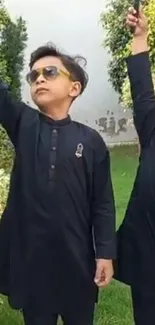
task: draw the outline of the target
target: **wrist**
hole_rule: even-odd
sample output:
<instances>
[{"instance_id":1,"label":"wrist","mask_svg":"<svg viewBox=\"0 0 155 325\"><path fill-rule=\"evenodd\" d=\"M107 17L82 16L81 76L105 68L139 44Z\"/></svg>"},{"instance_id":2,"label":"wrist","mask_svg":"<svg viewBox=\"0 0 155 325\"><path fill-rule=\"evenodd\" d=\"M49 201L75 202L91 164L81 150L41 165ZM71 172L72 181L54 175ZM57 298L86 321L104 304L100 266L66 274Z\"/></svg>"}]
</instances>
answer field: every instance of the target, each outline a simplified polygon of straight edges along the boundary
<instances>
[{"instance_id":1,"label":"wrist","mask_svg":"<svg viewBox=\"0 0 155 325\"><path fill-rule=\"evenodd\" d=\"M131 48L132 54L135 55L140 53L149 51L148 39L148 35L146 34L147 35L139 36L134 36L132 41Z\"/></svg>"}]
</instances>

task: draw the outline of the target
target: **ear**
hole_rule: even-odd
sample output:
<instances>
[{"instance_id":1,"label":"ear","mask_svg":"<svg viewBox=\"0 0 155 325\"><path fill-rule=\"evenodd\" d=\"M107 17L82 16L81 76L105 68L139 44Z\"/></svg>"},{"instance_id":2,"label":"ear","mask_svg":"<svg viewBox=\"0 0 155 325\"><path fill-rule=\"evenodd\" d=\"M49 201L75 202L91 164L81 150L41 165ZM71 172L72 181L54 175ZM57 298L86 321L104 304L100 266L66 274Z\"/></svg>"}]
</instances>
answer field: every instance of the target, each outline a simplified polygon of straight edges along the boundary
<instances>
[{"instance_id":1,"label":"ear","mask_svg":"<svg viewBox=\"0 0 155 325\"><path fill-rule=\"evenodd\" d=\"M78 81L74 81L76 82L72 82L72 85L70 89L69 95L71 98L75 98L79 96L81 92L81 83Z\"/></svg>"}]
</instances>

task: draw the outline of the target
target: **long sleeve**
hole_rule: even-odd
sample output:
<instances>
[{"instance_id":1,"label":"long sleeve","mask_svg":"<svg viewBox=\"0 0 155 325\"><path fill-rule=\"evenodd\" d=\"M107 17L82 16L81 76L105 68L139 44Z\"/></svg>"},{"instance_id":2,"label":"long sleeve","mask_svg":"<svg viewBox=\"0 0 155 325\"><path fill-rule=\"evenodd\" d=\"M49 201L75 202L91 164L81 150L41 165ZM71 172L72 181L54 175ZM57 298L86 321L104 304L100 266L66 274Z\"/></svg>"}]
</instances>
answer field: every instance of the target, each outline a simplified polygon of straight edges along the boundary
<instances>
[{"instance_id":1,"label":"long sleeve","mask_svg":"<svg viewBox=\"0 0 155 325\"><path fill-rule=\"evenodd\" d=\"M128 73L130 81L131 87L131 92L133 101L134 111L134 120L135 126L139 136L140 143L142 147L146 146L149 142L154 134L155 126L155 96L154 89L151 72L151 66L149 58L149 52L144 52L139 54L131 56L127 59Z\"/></svg>"},{"instance_id":2,"label":"long sleeve","mask_svg":"<svg viewBox=\"0 0 155 325\"><path fill-rule=\"evenodd\" d=\"M111 179L110 166L110 160L109 153L102 138L98 135L97 140L96 138L97 145L94 152L94 162L93 185L93 189L92 208L91 206L92 211L93 227L95 245L96 253L96 258L115 259L116 257L116 252L115 229L115 207L114 198Z\"/></svg>"},{"instance_id":3,"label":"long sleeve","mask_svg":"<svg viewBox=\"0 0 155 325\"><path fill-rule=\"evenodd\" d=\"M11 96L8 91L7 86L0 81L0 124L4 127L7 132L10 139L15 146L16 144L17 136L19 123L22 115L23 114L25 109L30 107L25 104L19 101L13 100Z\"/></svg>"}]
</instances>

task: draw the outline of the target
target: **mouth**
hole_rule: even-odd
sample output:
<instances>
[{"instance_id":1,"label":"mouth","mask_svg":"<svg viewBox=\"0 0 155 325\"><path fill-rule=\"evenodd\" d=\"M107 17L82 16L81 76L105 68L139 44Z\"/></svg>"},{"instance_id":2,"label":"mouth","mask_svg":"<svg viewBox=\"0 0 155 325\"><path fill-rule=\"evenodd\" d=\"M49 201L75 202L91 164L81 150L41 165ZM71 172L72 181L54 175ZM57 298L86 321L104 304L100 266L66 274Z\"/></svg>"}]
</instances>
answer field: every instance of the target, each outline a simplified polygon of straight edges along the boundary
<instances>
[{"instance_id":1,"label":"mouth","mask_svg":"<svg viewBox=\"0 0 155 325\"><path fill-rule=\"evenodd\" d=\"M38 88L36 91L37 95L39 93L44 93L48 91L48 89L44 88Z\"/></svg>"}]
</instances>

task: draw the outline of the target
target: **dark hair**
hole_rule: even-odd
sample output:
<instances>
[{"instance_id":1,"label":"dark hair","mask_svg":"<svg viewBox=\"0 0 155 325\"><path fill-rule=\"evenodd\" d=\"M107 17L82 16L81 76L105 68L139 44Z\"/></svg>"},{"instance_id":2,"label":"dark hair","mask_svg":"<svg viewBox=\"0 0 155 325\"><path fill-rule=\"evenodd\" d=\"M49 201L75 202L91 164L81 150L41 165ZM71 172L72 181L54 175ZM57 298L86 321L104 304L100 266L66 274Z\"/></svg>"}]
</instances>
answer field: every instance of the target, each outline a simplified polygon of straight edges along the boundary
<instances>
[{"instance_id":1,"label":"dark hair","mask_svg":"<svg viewBox=\"0 0 155 325\"><path fill-rule=\"evenodd\" d=\"M29 66L31 70L36 61L46 56L53 56L59 58L65 67L70 73L73 81L79 81L81 84L81 94L82 94L87 85L88 81L88 76L87 74L80 64L80 61L83 62L83 66L85 67L87 63L86 59L78 55L74 56L70 56L58 50L55 45L51 44L46 44L48 45L42 46L37 49L31 54Z\"/></svg>"}]
</instances>

